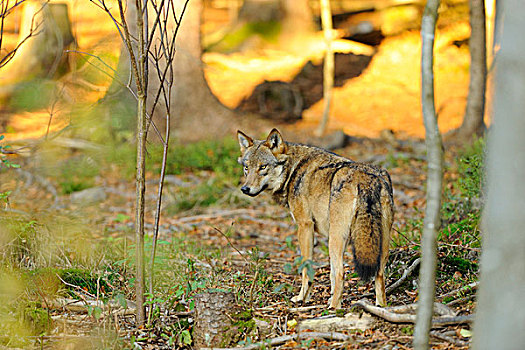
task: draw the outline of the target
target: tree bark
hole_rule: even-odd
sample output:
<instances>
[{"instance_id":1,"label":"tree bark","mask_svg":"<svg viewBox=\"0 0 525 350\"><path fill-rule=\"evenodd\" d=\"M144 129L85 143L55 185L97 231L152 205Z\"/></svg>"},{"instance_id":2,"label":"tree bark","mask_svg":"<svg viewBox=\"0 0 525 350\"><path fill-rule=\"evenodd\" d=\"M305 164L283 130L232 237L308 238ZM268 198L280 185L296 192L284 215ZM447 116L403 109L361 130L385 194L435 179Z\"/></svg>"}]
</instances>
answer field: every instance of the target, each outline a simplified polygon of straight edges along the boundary
<instances>
[{"instance_id":1,"label":"tree bark","mask_svg":"<svg viewBox=\"0 0 525 350\"><path fill-rule=\"evenodd\" d=\"M474 328L473 349L521 349L525 343L525 334L523 327L525 322L525 236L522 231L525 226L525 217L522 212L525 207L525 158L523 154L525 150L525 120L522 115L525 108L525 43L523 15L525 11L525 3L521 0L508 0L498 5L498 9L503 11L496 16L505 19L500 39L501 47L496 57L494 113L493 120L494 125L488 136L487 179L487 199L483 217L483 250L481 260L481 274L478 298L478 305Z\"/></svg>"},{"instance_id":2,"label":"tree bark","mask_svg":"<svg viewBox=\"0 0 525 350\"><path fill-rule=\"evenodd\" d=\"M281 5L284 13L283 24L283 32L294 35L300 35L304 33L309 33L315 31L315 25L313 19L313 15L308 0L281 0Z\"/></svg>"},{"instance_id":3,"label":"tree bark","mask_svg":"<svg viewBox=\"0 0 525 350\"><path fill-rule=\"evenodd\" d=\"M422 107L423 117L426 134L425 138L427 151L427 187L425 216L421 244L421 253L422 259L419 282L419 298L416 323L413 342L414 348L419 350L428 349L429 343L429 333L432 322L432 311L435 294L436 251L437 247L436 241L437 231L440 225L440 214L443 170L443 150L441 136L437 122L434 99L433 52L435 30L440 0L428 0L423 15L421 28L422 48L421 68L422 90Z\"/></svg>"},{"instance_id":4,"label":"tree bark","mask_svg":"<svg viewBox=\"0 0 525 350\"><path fill-rule=\"evenodd\" d=\"M202 51L200 37L200 28L202 8L202 0L191 0L185 14L177 36L177 51L174 64L175 82L171 106L172 105L174 128L172 129L179 140L188 141L193 141L204 138L217 137L222 137L233 131L235 114L221 103L212 93L205 78L201 59ZM175 0L179 7L183 6L185 0Z\"/></svg>"},{"instance_id":5,"label":"tree bark","mask_svg":"<svg viewBox=\"0 0 525 350\"><path fill-rule=\"evenodd\" d=\"M123 0L118 0L120 20L122 24L123 40L128 53L129 63L131 67L131 73L135 82L137 101L137 137L136 180L135 225L135 249L136 253L135 262L135 299L137 307L136 312L136 322L139 327L144 325L145 321L145 272L144 249L144 238L145 190L146 186L145 179L146 127L147 116L146 109L146 105L148 98L147 90L148 82L148 65L146 47L147 34L144 36L144 16L143 5L141 1L137 0L130 8L134 9L134 18L125 17ZM136 46L132 44L132 37L136 39ZM136 31L130 32L130 23Z\"/></svg>"},{"instance_id":6,"label":"tree bark","mask_svg":"<svg viewBox=\"0 0 525 350\"><path fill-rule=\"evenodd\" d=\"M209 347L223 347L233 345L231 338L233 334L230 334L237 314L239 313L240 309L237 305L234 294L230 292L216 292L206 291L199 294L194 297L195 303L195 324L193 333L196 348Z\"/></svg>"},{"instance_id":7,"label":"tree bark","mask_svg":"<svg viewBox=\"0 0 525 350\"><path fill-rule=\"evenodd\" d=\"M171 126L172 134L178 141L189 142L207 138L222 137L233 132L238 123L235 113L224 105L213 95L205 78L201 57L200 28L202 8L202 0L174 0L175 13L178 17L186 4L184 15L177 33L177 50L173 64L174 80L171 97ZM130 72L129 57L127 50L123 47L117 70L118 74L104 99L108 101L119 99L128 101L130 93L121 84L127 84L130 79ZM157 130L165 130L166 112L166 107L161 104L156 106L152 119L155 125L148 128L148 138L157 142L158 136ZM155 70L149 70L148 94L154 96L159 89L159 79ZM133 21L134 16L133 1L128 0L128 10L125 15L129 19L130 33L138 33ZM147 103L148 116L152 108L153 99L149 99ZM137 89L133 78L129 88L136 93ZM114 121L115 124L127 125L126 120L122 121ZM120 109L124 109L128 106L119 106ZM153 23L149 23L150 28Z\"/></svg>"},{"instance_id":8,"label":"tree bark","mask_svg":"<svg viewBox=\"0 0 525 350\"><path fill-rule=\"evenodd\" d=\"M18 83L38 78L50 78L54 76L63 62L64 50L75 41L72 32L66 4L52 4L36 1L24 3L18 44L15 50L1 59L0 64L1 71L0 80L0 101L9 97Z\"/></svg>"},{"instance_id":9,"label":"tree bark","mask_svg":"<svg viewBox=\"0 0 525 350\"><path fill-rule=\"evenodd\" d=\"M460 127L447 135L447 140L452 140L458 143L467 143L471 141L473 136L479 136L483 134L485 130L484 118L487 71L485 7L485 0L470 0L470 19L471 35L469 40L470 56L470 80L466 108L463 121Z\"/></svg>"},{"instance_id":10,"label":"tree bark","mask_svg":"<svg viewBox=\"0 0 525 350\"><path fill-rule=\"evenodd\" d=\"M331 103L333 94L334 76L334 53L332 48L333 34L332 15L329 0L320 0L322 25L325 39L326 50L324 58L323 75L323 97L324 103L322 119L316 133L319 136L323 135L326 130L327 123L329 118Z\"/></svg>"},{"instance_id":11,"label":"tree bark","mask_svg":"<svg viewBox=\"0 0 525 350\"><path fill-rule=\"evenodd\" d=\"M239 22L262 22L279 21L282 19L282 15L281 6L278 0L244 0L237 17Z\"/></svg>"}]
</instances>

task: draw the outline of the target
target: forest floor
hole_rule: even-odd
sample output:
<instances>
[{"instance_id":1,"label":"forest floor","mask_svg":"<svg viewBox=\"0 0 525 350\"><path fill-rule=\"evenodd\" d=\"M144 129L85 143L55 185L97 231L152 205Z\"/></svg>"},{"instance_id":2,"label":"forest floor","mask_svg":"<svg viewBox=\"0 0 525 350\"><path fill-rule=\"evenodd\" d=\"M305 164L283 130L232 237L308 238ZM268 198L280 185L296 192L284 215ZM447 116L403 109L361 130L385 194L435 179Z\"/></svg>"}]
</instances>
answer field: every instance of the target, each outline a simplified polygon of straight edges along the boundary
<instances>
[{"instance_id":1,"label":"forest floor","mask_svg":"<svg viewBox=\"0 0 525 350\"><path fill-rule=\"evenodd\" d=\"M168 171L160 230L154 296L149 299L154 311L148 327L137 329L126 309L132 309L134 272L133 205L134 197L134 153L132 145L108 144L103 140L83 140L82 133L91 131L93 119L75 121L72 105L88 106L100 99L111 82L101 71L100 61L78 55L76 64L80 68L62 79L61 101L56 108L10 114L2 119L2 129L8 143L25 142L22 157L12 159L22 167L0 172L0 192L12 191L0 219L5 229L3 258L12 263L3 278L14 287L1 291L6 297L0 312L6 320L0 333L0 346L59 348L139 348L146 349L191 347L194 317L192 301L196 294L212 289L234 291L239 304L267 324L240 332L238 340L245 346L260 340L298 334L299 326L305 319L339 317L326 311L330 286L326 237L317 237L314 255L316 273L312 299L304 305L293 305L289 299L299 290L298 255L294 224L287 212L264 195L253 199L240 194L241 168L237 165L238 147L232 138L182 146L175 144ZM335 95L329 130L342 130L351 137L349 143L335 152L355 160L378 164L388 169L393 179L396 211L386 283L390 287L417 261L425 199L425 160L424 133L419 103L419 32L410 31L376 42L373 56L337 54ZM213 92L227 107L258 114L255 89L266 81L281 81L303 92L305 107L303 118L292 123L269 117L267 128L278 124L286 137L306 142L319 120L322 107L321 52L315 49L321 41L320 37L301 53L270 49L227 54L205 53L206 76ZM472 289L459 290L477 280L479 253L479 203L473 200L471 178L479 175L471 170L480 150L447 149L442 229L439 236L439 258L436 288L437 301L447 304L458 315L469 315L476 309ZM460 125L468 87L468 49L462 43L469 36L465 20L440 27L436 42L436 95L442 133ZM365 330L337 330L351 337L347 340L320 339L288 340L280 348L410 349L414 325L407 323L392 323L375 316ZM116 67L120 45L110 22L100 20L100 13L86 10L87 3L70 2L79 49L95 53ZM370 316L354 307L355 302L364 298L373 303L373 283L361 283L352 270L351 256L347 255L343 312L366 318ZM469 323L436 328L431 347L438 349L466 349L471 335ZM152 145L149 152L146 228L146 251L149 258L159 163L159 149ZM390 306L408 305L417 300L417 265L401 284L388 294ZM62 144L35 141L56 131L72 137L61 139ZM81 305L54 304L67 299L82 300ZM23 322L10 308L22 306Z\"/></svg>"},{"instance_id":2,"label":"forest floor","mask_svg":"<svg viewBox=\"0 0 525 350\"><path fill-rule=\"evenodd\" d=\"M122 300L133 300L134 259L133 216L134 183L130 175L133 162L111 163L94 176L80 176L95 158L77 153L75 157L64 158L57 174L42 177L26 162L15 177L2 173L3 190L13 190L3 222L12 229L13 239L7 244L16 251L10 256L22 270L22 280L29 284L21 299L35 302L48 313L52 321L40 337L30 337L35 343L54 348L77 346L121 348L133 343L145 349L184 347L190 341L194 318L192 301L196 294L212 290L233 291L239 306L251 310L254 317L267 323L264 330L239 331L239 341L243 344L281 336L298 334L298 326L307 319L336 317L326 310L330 287L326 237L316 237L313 268L316 272L312 298L307 304L295 305L289 300L298 292L300 280L297 270L300 264L294 225L286 210L276 205L265 195L252 199L241 194L236 185L241 181L240 168L228 173L217 164L216 169L175 169L167 178L159 236L154 298L150 301L156 310L147 328L135 329L134 318L122 310ZM421 140L390 141L363 138L336 152L353 159L380 164L389 170L392 177L396 210L386 282L387 287L396 282L418 258L424 199L425 165ZM458 315L471 315L475 308L473 288L461 289L477 280L480 249L478 222L480 210L474 210L459 189L460 167L455 158L462 154L448 152L446 159L444 221L439 237L439 259L436 286L437 301L445 303ZM409 323L392 323L355 309L354 303L364 298L374 303L373 283L362 283L352 269L352 258L346 254L346 283L341 314L371 320L365 330L337 330L351 337L346 341L323 339L288 340L281 348L405 349L411 347L413 325ZM436 328L438 338L432 338L432 347L438 349L466 348L471 335L469 323ZM418 269L416 265L404 281L387 295L389 306L407 305L416 301ZM192 145L176 153L183 154L194 152L194 157L232 154L223 167L235 166L236 143L232 140L225 146L206 144L196 151ZM150 180L147 192L146 241L146 260L149 261L156 194L155 180ZM64 305L71 298L81 301L81 307ZM72 188L83 185L90 188L72 193Z\"/></svg>"}]
</instances>

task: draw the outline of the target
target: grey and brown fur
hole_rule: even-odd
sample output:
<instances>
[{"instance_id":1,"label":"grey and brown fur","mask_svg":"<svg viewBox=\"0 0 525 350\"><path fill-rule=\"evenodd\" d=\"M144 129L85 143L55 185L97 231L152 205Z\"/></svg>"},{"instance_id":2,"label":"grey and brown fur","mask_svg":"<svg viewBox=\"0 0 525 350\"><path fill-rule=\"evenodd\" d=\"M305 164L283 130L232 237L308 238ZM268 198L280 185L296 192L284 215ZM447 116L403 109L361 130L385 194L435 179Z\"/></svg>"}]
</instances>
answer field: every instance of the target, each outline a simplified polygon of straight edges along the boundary
<instances>
[{"instance_id":1,"label":"grey and brown fur","mask_svg":"<svg viewBox=\"0 0 525 350\"><path fill-rule=\"evenodd\" d=\"M367 164L355 162L319 148L286 142L277 130L273 129L265 140L254 140L238 130L241 155L238 162L244 166L245 182L241 188L242 192L250 196L255 196L264 191L269 191L278 202L288 207L298 227L297 233L303 261L313 258L314 231L329 237L331 296L329 304L330 308L340 308L344 281L343 257L348 242L352 249L355 269L362 279L368 280L375 275L376 304L386 305L384 270L389 251L389 243L394 211L393 206L392 183L386 170ZM309 298L311 286L305 267L302 272L302 281L300 293L291 300L295 302L305 301Z\"/></svg>"}]
</instances>

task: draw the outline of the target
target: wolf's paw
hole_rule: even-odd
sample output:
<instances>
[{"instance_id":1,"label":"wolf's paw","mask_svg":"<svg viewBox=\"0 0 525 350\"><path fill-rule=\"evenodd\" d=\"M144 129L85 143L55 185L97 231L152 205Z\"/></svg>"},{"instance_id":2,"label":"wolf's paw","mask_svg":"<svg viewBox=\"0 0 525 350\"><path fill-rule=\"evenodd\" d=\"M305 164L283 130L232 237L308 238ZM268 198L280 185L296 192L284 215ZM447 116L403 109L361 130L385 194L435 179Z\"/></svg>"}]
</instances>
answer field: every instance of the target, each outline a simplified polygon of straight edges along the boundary
<instances>
[{"instance_id":1,"label":"wolf's paw","mask_svg":"<svg viewBox=\"0 0 525 350\"><path fill-rule=\"evenodd\" d=\"M297 295L297 296L292 297L291 301L294 303L298 303L303 302L303 297L301 295Z\"/></svg>"},{"instance_id":2,"label":"wolf's paw","mask_svg":"<svg viewBox=\"0 0 525 350\"><path fill-rule=\"evenodd\" d=\"M340 309L341 307L341 301L335 302L333 302L333 297L330 297L329 301L328 302L328 308L334 310Z\"/></svg>"}]
</instances>

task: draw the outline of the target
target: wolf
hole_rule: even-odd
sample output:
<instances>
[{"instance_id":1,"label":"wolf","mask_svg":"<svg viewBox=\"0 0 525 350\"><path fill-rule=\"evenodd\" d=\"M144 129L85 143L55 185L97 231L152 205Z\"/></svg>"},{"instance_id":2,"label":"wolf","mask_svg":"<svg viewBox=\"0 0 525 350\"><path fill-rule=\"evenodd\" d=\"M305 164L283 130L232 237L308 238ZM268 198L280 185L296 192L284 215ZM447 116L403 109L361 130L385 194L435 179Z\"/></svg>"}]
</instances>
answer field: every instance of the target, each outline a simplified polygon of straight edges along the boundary
<instances>
[{"instance_id":1,"label":"wolf","mask_svg":"<svg viewBox=\"0 0 525 350\"><path fill-rule=\"evenodd\" d=\"M241 155L237 161L243 166L245 181L240 190L245 194L254 197L265 191L270 192L277 202L289 208L291 215L298 227L297 232L302 261L311 260L313 256L314 232L328 236L330 265L331 295L328 308L340 309L344 280L344 253L349 242L351 246L355 269L362 280L369 280L375 275L376 304L386 306L386 301L384 271L389 252L389 244L394 212L392 182L387 171L379 167L354 161L316 147L292 143L284 141L278 129L273 129L265 140L255 140L240 131L237 132ZM292 298L292 302L306 302L310 296L312 282L308 277L306 267L301 270L302 277L301 288L298 295Z\"/></svg>"}]
</instances>

